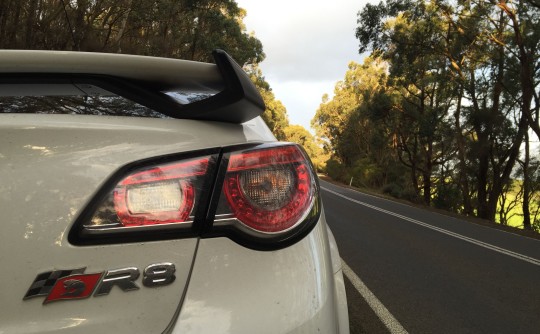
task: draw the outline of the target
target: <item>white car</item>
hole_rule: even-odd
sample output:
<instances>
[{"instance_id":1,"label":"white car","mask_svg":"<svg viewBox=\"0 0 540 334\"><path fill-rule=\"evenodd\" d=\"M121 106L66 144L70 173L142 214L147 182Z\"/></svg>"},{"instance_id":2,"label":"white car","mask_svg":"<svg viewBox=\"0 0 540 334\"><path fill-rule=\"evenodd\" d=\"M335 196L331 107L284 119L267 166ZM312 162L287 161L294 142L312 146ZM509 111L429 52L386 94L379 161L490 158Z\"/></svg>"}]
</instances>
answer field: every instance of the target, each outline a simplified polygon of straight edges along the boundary
<instances>
[{"instance_id":1,"label":"white car","mask_svg":"<svg viewBox=\"0 0 540 334\"><path fill-rule=\"evenodd\" d=\"M0 57L0 263L2 267L0 293L0 333L349 333L347 307L341 264L335 241L325 222L317 178L305 152L295 144L277 142L260 117L265 107L262 99L241 68L223 51L214 51L215 64L128 55L67 52L1 50Z\"/></svg>"}]
</instances>

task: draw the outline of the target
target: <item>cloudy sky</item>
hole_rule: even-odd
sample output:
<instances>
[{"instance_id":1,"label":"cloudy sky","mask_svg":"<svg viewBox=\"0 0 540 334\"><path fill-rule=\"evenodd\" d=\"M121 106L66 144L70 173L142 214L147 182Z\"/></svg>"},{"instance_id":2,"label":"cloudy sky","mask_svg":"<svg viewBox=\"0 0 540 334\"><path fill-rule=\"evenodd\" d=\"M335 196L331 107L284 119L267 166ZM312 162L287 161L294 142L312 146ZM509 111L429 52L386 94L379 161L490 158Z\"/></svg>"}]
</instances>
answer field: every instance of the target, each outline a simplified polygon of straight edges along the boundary
<instances>
[{"instance_id":1,"label":"cloudy sky","mask_svg":"<svg viewBox=\"0 0 540 334\"><path fill-rule=\"evenodd\" d=\"M258 39L262 42L266 58L261 64L262 73L271 86L277 99L282 101L287 109L290 123L302 125L309 130L311 121L325 93L332 95L335 83L343 78L349 62L353 60L358 62L362 60L358 52L358 43L355 37L357 13L367 1L363 0L335 0L331 1L311 0L237 0L238 5L247 11L247 16L244 21L248 31L253 31Z\"/></svg>"}]
</instances>

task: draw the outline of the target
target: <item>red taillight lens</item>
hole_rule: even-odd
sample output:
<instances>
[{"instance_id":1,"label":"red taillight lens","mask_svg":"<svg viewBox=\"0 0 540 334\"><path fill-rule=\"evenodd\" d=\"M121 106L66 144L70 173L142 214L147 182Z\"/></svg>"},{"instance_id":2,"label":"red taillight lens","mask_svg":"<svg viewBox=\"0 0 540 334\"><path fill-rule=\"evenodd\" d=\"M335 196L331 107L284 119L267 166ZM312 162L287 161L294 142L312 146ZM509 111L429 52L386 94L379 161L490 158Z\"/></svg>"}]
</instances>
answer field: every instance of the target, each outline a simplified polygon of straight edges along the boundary
<instances>
[{"instance_id":1,"label":"red taillight lens","mask_svg":"<svg viewBox=\"0 0 540 334\"><path fill-rule=\"evenodd\" d=\"M97 211L87 228L120 227L146 226L150 225L183 223L191 221L191 216L194 209L197 189L197 182L204 178L208 168L209 157L190 160L160 165L133 172L119 181L110 195Z\"/></svg>"},{"instance_id":2,"label":"red taillight lens","mask_svg":"<svg viewBox=\"0 0 540 334\"><path fill-rule=\"evenodd\" d=\"M68 238L75 244L111 243L148 240L156 240L187 237L228 237L242 245L255 249L278 249L292 244L307 235L316 224L320 213L320 203L315 175L307 156L298 145L287 143L270 143L233 151L228 148L205 151L203 157L173 161L174 157L159 157L152 161L135 162L119 170L106 184L80 215Z\"/></svg>"},{"instance_id":3,"label":"red taillight lens","mask_svg":"<svg viewBox=\"0 0 540 334\"><path fill-rule=\"evenodd\" d=\"M194 189L192 183L193 177L205 174L208 164L208 158L160 166L132 174L120 181L114 191L114 205L121 224L125 226L134 226L185 222L189 217L192 211L194 203Z\"/></svg>"},{"instance_id":4,"label":"red taillight lens","mask_svg":"<svg viewBox=\"0 0 540 334\"><path fill-rule=\"evenodd\" d=\"M114 200L115 208L122 225L127 226L147 225L168 223L183 222L187 220L193 208L194 199L193 188L189 181L174 180L167 182L157 182L131 187L118 187L114 192Z\"/></svg>"},{"instance_id":5,"label":"red taillight lens","mask_svg":"<svg viewBox=\"0 0 540 334\"><path fill-rule=\"evenodd\" d=\"M255 231L267 233L275 233L287 231L300 223L313 204L315 187L314 178L305 156L301 150L295 145L287 145L241 152L231 154L224 185L224 193L232 215L242 223Z\"/></svg>"}]
</instances>

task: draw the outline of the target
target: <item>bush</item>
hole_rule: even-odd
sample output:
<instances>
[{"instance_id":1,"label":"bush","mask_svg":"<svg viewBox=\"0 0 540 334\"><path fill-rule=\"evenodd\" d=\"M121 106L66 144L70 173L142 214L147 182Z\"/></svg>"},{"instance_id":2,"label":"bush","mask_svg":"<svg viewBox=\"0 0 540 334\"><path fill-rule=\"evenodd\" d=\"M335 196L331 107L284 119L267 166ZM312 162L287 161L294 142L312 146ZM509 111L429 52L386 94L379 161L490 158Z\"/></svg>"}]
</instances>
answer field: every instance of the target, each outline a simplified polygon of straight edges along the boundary
<instances>
[{"instance_id":1,"label":"bush","mask_svg":"<svg viewBox=\"0 0 540 334\"><path fill-rule=\"evenodd\" d=\"M367 159L358 159L350 168L334 159L327 160L326 169L327 175L333 179L348 184L352 181L353 186L375 189L381 189L383 193L399 199L402 199L417 203L421 201L414 189L410 184L407 171L399 164L390 164L386 170ZM390 181L386 184L387 179Z\"/></svg>"},{"instance_id":2,"label":"bush","mask_svg":"<svg viewBox=\"0 0 540 334\"><path fill-rule=\"evenodd\" d=\"M331 159L327 161L326 167L326 171L329 177L330 177L335 180L340 181L344 183L348 183L350 180L350 173L346 167L341 164L341 163L334 159Z\"/></svg>"},{"instance_id":3,"label":"bush","mask_svg":"<svg viewBox=\"0 0 540 334\"><path fill-rule=\"evenodd\" d=\"M382 191L383 193L399 199L403 199L411 202L418 203L420 202L420 199L416 193L411 187L407 187L402 184L393 182L383 186Z\"/></svg>"},{"instance_id":4,"label":"bush","mask_svg":"<svg viewBox=\"0 0 540 334\"><path fill-rule=\"evenodd\" d=\"M461 206L460 191L457 185L453 184L442 183L442 184L439 183L436 188L436 194L432 202L435 207L441 209L449 210L457 213Z\"/></svg>"},{"instance_id":5,"label":"bush","mask_svg":"<svg viewBox=\"0 0 540 334\"><path fill-rule=\"evenodd\" d=\"M403 190L401 186L395 183L390 183L383 186L382 191L385 194L389 195L393 197L399 198Z\"/></svg>"},{"instance_id":6,"label":"bush","mask_svg":"<svg viewBox=\"0 0 540 334\"><path fill-rule=\"evenodd\" d=\"M358 159L353 165L351 169L351 176L354 177L353 182L354 185L371 188L379 188L384 182L384 172L381 167L366 158L362 159Z\"/></svg>"}]
</instances>

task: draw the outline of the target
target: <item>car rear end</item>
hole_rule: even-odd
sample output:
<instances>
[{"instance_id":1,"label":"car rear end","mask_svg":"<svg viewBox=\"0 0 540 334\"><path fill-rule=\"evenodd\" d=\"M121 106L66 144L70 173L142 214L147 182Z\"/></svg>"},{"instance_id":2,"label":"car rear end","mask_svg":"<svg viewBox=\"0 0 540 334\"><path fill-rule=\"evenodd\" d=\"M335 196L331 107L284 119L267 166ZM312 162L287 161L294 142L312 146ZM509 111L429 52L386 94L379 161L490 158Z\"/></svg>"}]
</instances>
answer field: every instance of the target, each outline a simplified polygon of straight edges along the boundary
<instances>
[{"instance_id":1,"label":"car rear end","mask_svg":"<svg viewBox=\"0 0 540 334\"><path fill-rule=\"evenodd\" d=\"M25 52L4 52L0 89L0 209L3 214L0 240L2 272L0 333L87 333L91 332L144 333L348 333L348 321L339 256L324 220L315 173L304 151L294 144L278 143L260 118L261 102L236 65L223 54L215 56L218 65L114 55ZM142 65L153 70L149 74L128 72ZM169 72L178 71L178 79Z\"/></svg>"}]
</instances>

